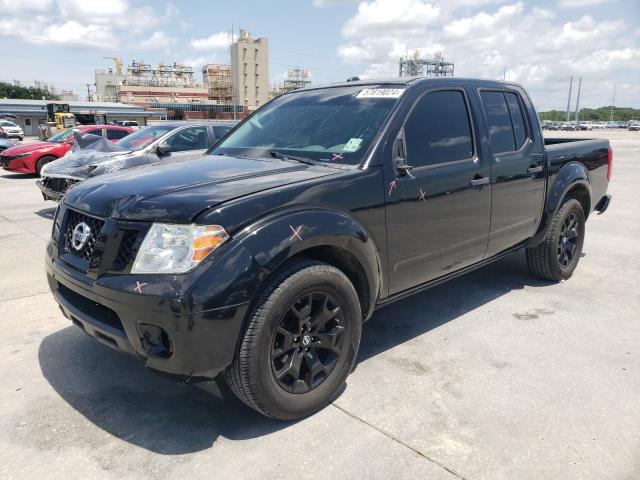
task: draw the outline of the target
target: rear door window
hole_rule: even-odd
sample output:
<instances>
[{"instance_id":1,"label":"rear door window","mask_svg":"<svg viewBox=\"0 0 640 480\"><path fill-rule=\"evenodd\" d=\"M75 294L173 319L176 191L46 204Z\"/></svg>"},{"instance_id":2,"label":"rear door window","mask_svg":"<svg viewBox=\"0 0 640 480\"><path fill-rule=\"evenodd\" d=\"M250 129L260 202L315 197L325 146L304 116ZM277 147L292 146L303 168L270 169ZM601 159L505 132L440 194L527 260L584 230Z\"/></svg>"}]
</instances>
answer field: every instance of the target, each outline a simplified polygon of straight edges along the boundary
<instances>
[{"instance_id":1,"label":"rear door window","mask_svg":"<svg viewBox=\"0 0 640 480\"><path fill-rule=\"evenodd\" d=\"M208 135L206 126L194 127L181 130L169 138L166 143L168 143L171 147L171 152L176 152L192 150L205 149L208 147Z\"/></svg>"},{"instance_id":2,"label":"rear door window","mask_svg":"<svg viewBox=\"0 0 640 480\"><path fill-rule=\"evenodd\" d=\"M473 157L473 145L469 114L463 92L456 90L449 91L439 91L428 93L418 101L404 127L405 140L407 147L407 162L415 168L469 159Z\"/></svg>"},{"instance_id":3,"label":"rear door window","mask_svg":"<svg viewBox=\"0 0 640 480\"><path fill-rule=\"evenodd\" d=\"M508 106L503 92L493 91L482 91L481 96L489 128L491 146L494 154L498 154L516 150L515 145L514 134Z\"/></svg>"},{"instance_id":4,"label":"rear door window","mask_svg":"<svg viewBox=\"0 0 640 480\"><path fill-rule=\"evenodd\" d=\"M513 126L516 150L521 149L527 138L527 133L525 120L521 105L516 94L511 92L505 92L505 96L509 109Z\"/></svg>"}]
</instances>

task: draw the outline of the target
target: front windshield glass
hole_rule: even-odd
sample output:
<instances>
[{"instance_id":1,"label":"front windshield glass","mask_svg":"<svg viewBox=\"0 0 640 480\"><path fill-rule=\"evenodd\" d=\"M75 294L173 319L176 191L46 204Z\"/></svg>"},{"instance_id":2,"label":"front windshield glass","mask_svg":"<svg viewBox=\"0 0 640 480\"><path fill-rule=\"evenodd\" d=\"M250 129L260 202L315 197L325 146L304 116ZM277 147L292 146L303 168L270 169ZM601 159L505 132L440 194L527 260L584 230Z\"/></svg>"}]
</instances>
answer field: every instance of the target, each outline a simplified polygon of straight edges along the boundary
<instances>
[{"instance_id":1,"label":"front windshield glass","mask_svg":"<svg viewBox=\"0 0 640 480\"><path fill-rule=\"evenodd\" d=\"M65 141L71 137L74 133L74 128L69 128L65 130L57 133L50 137L46 140L47 142L60 143L64 142Z\"/></svg>"},{"instance_id":2,"label":"front windshield glass","mask_svg":"<svg viewBox=\"0 0 640 480\"><path fill-rule=\"evenodd\" d=\"M1 122L0 120L0 126L12 127L16 127L17 125L14 123L6 120L2 120Z\"/></svg>"},{"instance_id":3,"label":"front windshield glass","mask_svg":"<svg viewBox=\"0 0 640 480\"><path fill-rule=\"evenodd\" d=\"M117 145L129 151L135 151L143 149L165 134L174 129L174 127L166 125L160 125L156 126L152 126L146 127L134 133L128 135L115 143Z\"/></svg>"},{"instance_id":4,"label":"front windshield glass","mask_svg":"<svg viewBox=\"0 0 640 480\"><path fill-rule=\"evenodd\" d=\"M271 158L277 156L303 157L314 161L346 165L356 165L361 162L371 143L386 120L397 101L404 91L404 87L390 86L348 86L306 91L284 95L258 111L218 145L211 153Z\"/></svg>"}]
</instances>

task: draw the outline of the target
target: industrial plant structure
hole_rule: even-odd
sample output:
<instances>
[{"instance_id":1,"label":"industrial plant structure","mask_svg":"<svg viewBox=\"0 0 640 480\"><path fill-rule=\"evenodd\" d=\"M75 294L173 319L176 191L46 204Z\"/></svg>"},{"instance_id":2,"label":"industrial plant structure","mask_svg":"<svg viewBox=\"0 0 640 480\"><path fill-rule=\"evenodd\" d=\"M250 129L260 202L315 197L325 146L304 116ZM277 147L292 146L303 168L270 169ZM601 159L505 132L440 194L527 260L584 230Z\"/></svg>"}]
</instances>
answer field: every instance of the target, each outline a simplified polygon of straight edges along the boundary
<instances>
[{"instance_id":1,"label":"industrial plant structure","mask_svg":"<svg viewBox=\"0 0 640 480\"><path fill-rule=\"evenodd\" d=\"M207 89L208 87L209 99L217 103L224 104L232 104L231 65L223 64L208 64L202 67L203 83Z\"/></svg>"},{"instance_id":2,"label":"industrial plant structure","mask_svg":"<svg viewBox=\"0 0 640 480\"><path fill-rule=\"evenodd\" d=\"M272 96L278 96L291 91L294 90L307 87L311 84L310 75L307 69L303 68L295 67L293 68L288 68L287 75L283 81L275 85L272 91Z\"/></svg>"},{"instance_id":3,"label":"industrial plant structure","mask_svg":"<svg viewBox=\"0 0 640 480\"><path fill-rule=\"evenodd\" d=\"M450 62L445 62L442 52L436 52L434 58L425 59L420 57L420 50L415 50L413 54L400 57L399 66L399 77L419 77L423 76L438 77L450 77L454 76L454 63Z\"/></svg>"}]
</instances>

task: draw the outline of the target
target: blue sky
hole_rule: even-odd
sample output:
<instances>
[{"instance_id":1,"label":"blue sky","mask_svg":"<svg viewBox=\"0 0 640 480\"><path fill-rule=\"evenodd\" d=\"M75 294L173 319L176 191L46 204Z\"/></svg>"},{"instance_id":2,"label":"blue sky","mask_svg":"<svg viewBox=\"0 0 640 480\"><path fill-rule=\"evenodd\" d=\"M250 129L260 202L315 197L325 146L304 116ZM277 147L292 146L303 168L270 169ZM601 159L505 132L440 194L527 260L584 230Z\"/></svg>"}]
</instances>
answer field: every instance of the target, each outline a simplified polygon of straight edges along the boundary
<instances>
[{"instance_id":1,"label":"blue sky","mask_svg":"<svg viewBox=\"0 0 640 480\"><path fill-rule=\"evenodd\" d=\"M565 108L569 75L583 76L582 106L599 106L609 103L614 82L617 86L616 104L640 107L640 0L549 0L536 2L511 0L366 0L308 0L244 1L245 8L229 1L75 0L0 0L0 80L46 80L60 88L73 88L78 94L86 92L86 82L93 82L93 70L110 65L102 56L120 56L127 63L134 58L150 63L179 61L198 67L207 62L227 62L227 31L234 25L270 39L270 75L272 83L279 80L290 66L307 67L315 83L343 80L350 76L373 77L397 75L397 57L418 48L427 57L438 51L456 63L456 75L500 79L505 71L508 79L518 81L528 88L539 109Z\"/></svg>"}]
</instances>

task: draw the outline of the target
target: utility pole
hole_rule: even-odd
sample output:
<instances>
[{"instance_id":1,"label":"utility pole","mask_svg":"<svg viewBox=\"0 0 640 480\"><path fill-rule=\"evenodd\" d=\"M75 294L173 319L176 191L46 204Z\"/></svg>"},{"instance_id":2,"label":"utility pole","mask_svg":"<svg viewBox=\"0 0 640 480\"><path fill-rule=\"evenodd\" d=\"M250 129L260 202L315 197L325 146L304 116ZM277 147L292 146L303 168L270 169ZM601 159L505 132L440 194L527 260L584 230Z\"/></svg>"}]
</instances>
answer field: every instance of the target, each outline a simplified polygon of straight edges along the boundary
<instances>
[{"instance_id":1,"label":"utility pole","mask_svg":"<svg viewBox=\"0 0 640 480\"><path fill-rule=\"evenodd\" d=\"M233 120L236 120L236 98L237 94L236 89L233 85L235 72L233 70L233 63L232 52L233 52L232 48L234 41L234 24L232 23L230 32L228 32L231 40L229 46L229 54L231 70L231 76L232 102ZM238 68L238 65L235 67Z\"/></svg>"},{"instance_id":2,"label":"utility pole","mask_svg":"<svg viewBox=\"0 0 640 480\"><path fill-rule=\"evenodd\" d=\"M576 102L575 121L576 122L578 122L579 116L579 105L581 89L581 77L579 77L579 81L577 97Z\"/></svg>"},{"instance_id":3,"label":"utility pole","mask_svg":"<svg viewBox=\"0 0 640 480\"><path fill-rule=\"evenodd\" d=\"M566 121L569 122L570 118L570 107L572 92L572 86L573 78L571 75L570 80L570 84L568 100L567 104L566 117Z\"/></svg>"},{"instance_id":4,"label":"utility pole","mask_svg":"<svg viewBox=\"0 0 640 480\"><path fill-rule=\"evenodd\" d=\"M613 113L615 101L616 88L616 84L614 82L614 85L612 97L610 115L610 122L614 121L613 120Z\"/></svg>"}]
</instances>

